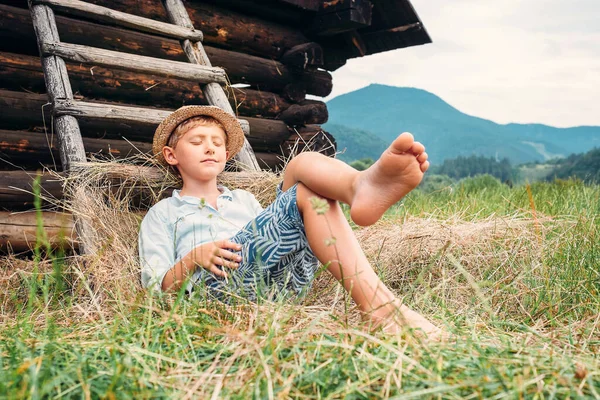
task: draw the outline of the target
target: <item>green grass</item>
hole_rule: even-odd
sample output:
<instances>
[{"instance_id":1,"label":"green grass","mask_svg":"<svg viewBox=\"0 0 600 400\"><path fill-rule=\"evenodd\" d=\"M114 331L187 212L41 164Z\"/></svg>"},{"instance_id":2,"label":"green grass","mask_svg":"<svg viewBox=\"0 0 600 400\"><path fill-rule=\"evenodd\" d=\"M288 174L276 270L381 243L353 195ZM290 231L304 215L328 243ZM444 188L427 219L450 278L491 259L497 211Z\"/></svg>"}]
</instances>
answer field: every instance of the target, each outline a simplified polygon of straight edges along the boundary
<instances>
[{"instance_id":1,"label":"green grass","mask_svg":"<svg viewBox=\"0 0 600 400\"><path fill-rule=\"evenodd\" d=\"M6 258L3 267L12 278L2 280L0 347L0 398L242 398L330 398L369 399L382 397L451 399L474 398L600 398L600 316L600 221L600 187L569 181L510 188L481 176L431 193L415 191L384 218L399 222L416 217L449 223L455 220L478 224L491 219L530 221L528 237L501 236L480 247L456 246L413 261L417 265L396 288L411 305L457 334L451 344L423 343L410 336L394 337L364 332L324 306L307 306L285 303L231 306L210 302L199 296L188 299L142 293L133 300L124 293L113 293L113 298L95 302L93 280L79 275L76 260L66 258L45 246L43 235L32 259L20 273L13 258Z\"/></svg>"}]
</instances>

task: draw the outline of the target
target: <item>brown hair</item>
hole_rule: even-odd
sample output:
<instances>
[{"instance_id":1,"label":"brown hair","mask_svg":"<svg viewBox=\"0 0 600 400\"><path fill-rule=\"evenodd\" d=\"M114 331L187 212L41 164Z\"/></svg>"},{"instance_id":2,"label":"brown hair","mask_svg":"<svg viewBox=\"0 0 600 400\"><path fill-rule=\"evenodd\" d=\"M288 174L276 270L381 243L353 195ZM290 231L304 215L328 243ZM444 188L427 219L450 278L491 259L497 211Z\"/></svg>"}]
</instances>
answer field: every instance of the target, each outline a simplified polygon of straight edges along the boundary
<instances>
[{"instance_id":1,"label":"brown hair","mask_svg":"<svg viewBox=\"0 0 600 400\"><path fill-rule=\"evenodd\" d=\"M190 130L198 126L217 126L223 130L227 134L224 127L217 119L210 116L197 116L188 119L179 124L173 131L166 143L167 147L175 148L180 138L186 133Z\"/></svg>"}]
</instances>

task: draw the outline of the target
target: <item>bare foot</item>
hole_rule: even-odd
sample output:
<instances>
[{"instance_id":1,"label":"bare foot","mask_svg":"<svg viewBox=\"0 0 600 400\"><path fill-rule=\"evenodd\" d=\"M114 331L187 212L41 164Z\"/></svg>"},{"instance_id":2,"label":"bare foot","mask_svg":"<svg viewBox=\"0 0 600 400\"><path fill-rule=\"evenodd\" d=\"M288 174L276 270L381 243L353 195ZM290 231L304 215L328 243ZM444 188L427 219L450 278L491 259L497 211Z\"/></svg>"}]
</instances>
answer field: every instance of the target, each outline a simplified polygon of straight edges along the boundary
<instances>
[{"instance_id":1,"label":"bare foot","mask_svg":"<svg viewBox=\"0 0 600 400\"><path fill-rule=\"evenodd\" d=\"M448 333L433 324L423 316L404 305L400 305L395 312L384 317L376 315L377 313L372 314L370 317L373 324L376 328L380 328L384 333L393 334L404 333L408 329L414 330L414 334L428 340L441 341L448 337Z\"/></svg>"},{"instance_id":2,"label":"bare foot","mask_svg":"<svg viewBox=\"0 0 600 400\"><path fill-rule=\"evenodd\" d=\"M359 173L354 184L354 194L351 206L351 218L358 225L363 226L372 225L394 204L415 188L421 181L425 172L429 168L428 156L422 143L415 142L411 133L401 133L381 156L377 162L365 171Z\"/></svg>"}]
</instances>

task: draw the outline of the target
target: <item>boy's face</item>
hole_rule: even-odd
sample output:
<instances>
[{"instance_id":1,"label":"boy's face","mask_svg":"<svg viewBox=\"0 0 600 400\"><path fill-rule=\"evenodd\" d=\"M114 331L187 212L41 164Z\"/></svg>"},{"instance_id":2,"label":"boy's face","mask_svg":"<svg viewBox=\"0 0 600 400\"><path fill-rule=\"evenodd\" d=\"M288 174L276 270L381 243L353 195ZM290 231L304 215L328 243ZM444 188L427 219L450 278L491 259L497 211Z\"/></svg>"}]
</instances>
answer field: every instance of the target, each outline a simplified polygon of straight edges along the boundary
<instances>
[{"instance_id":1,"label":"boy's face","mask_svg":"<svg viewBox=\"0 0 600 400\"><path fill-rule=\"evenodd\" d=\"M207 181L214 179L218 174L224 170L228 155L225 145L226 141L226 136L224 130L215 125L209 125L207 126L197 126L191 129L181 137L174 148L167 146L163 147L163 155L168 164L177 167L184 181L188 180Z\"/></svg>"}]
</instances>

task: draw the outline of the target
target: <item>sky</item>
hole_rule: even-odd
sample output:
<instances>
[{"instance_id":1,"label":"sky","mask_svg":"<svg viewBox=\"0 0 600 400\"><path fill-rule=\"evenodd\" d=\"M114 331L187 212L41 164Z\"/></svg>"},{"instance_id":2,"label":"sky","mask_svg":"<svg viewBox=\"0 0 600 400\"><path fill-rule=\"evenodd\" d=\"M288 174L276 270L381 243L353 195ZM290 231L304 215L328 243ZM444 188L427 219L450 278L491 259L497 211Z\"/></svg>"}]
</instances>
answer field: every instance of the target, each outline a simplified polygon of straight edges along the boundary
<instances>
[{"instance_id":1,"label":"sky","mask_svg":"<svg viewBox=\"0 0 600 400\"><path fill-rule=\"evenodd\" d=\"M540 123L560 127L587 125L600 125L600 0L411 0L413 5L432 39L432 44L396 50L351 60L344 66L333 73L333 92L326 100L374 83L421 88L432 92L462 112L501 123Z\"/></svg>"}]
</instances>

